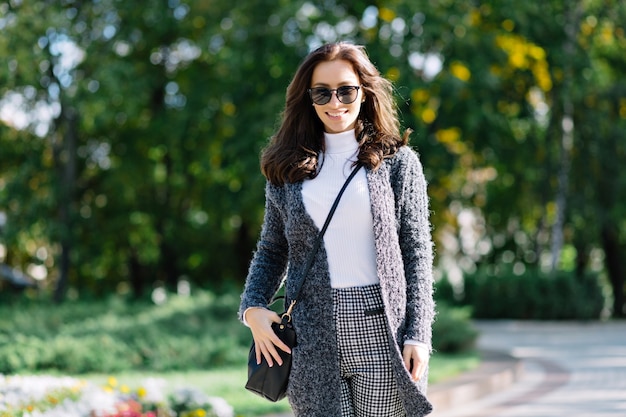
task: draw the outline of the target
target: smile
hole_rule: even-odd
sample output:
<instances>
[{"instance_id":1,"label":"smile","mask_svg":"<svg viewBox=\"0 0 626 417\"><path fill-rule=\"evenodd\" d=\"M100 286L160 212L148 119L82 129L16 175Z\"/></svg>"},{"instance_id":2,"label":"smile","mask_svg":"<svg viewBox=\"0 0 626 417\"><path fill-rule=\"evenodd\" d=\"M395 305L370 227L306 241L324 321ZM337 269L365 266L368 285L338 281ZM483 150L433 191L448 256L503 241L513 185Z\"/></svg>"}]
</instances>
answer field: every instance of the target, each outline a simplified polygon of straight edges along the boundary
<instances>
[{"instance_id":1,"label":"smile","mask_svg":"<svg viewBox=\"0 0 626 417\"><path fill-rule=\"evenodd\" d=\"M326 112L327 115L332 118L338 118L348 112L346 111L342 111L340 112L336 112L330 113L332 112Z\"/></svg>"}]
</instances>

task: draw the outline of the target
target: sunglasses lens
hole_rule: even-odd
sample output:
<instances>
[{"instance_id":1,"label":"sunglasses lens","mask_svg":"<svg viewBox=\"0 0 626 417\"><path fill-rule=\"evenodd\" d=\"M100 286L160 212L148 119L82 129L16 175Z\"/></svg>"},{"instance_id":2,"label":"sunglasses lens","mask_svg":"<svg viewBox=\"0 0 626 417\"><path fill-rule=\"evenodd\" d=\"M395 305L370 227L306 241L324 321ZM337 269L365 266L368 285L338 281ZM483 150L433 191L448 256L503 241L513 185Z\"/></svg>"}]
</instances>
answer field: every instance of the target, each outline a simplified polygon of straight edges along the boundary
<instances>
[{"instance_id":1,"label":"sunglasses lens","mask_svg":"<svg viewBox=\"0 0 626 417\"><path fill-rule=\"evenodd\" d=\"M321 105L325 104L329 102L332 96L332 91L328 89L324 88L310 88L310 93L312 101L316 104Z\"/></svg>"},{"instance_id":2,"label":"sunglasses lens","mask_svg":"<svg viewBox=\"0 0 626 417\"><path fill-rule=\"evenodd\" d=\"M345 104L349 104L355 101L357 97L358 93L358 88L351 86L344 86L337 89L337 94L339 101Z\"/></svg>"}]
</instances>

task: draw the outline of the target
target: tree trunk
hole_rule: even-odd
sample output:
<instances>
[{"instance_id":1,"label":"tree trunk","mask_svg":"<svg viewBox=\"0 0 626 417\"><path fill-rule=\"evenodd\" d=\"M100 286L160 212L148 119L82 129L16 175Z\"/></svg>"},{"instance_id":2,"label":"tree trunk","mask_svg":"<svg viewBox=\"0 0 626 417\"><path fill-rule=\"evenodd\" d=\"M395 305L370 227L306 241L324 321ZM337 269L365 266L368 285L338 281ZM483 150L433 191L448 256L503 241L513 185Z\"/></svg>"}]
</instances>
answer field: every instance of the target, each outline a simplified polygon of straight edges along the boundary
<instances>
[{"instance_id":1,"label":"tree trunk","mask_svg":"<svg viewBox=\"0 0 626 417\"><path fill-rule=\"evenodd\" d=\"M626 272L621 260L624 258L620 253L622 249L620 246L618 232L616 226L611 223L607 223L602 227L601 234L601 238L603 247L605 254L605 264L613 291L614 300L613 301L613 316L620 318L626 317L626 302L625 298L626 288Z\"/></svg>"},{"instance_id":2,"label":"tree trunk","mask_svg":"<svg viewBox=\"0 0 626 417\"><path fill-rule=\"evenodd\" d=\"M53 298L55 302L60 303L64 300L68 285L71 266L71 260L70 256L73 245L73 216L72 207L74 202L76 177L76 152L78 137L78 117L75 109L70 107L63 111L62 118L66 125L66 131L61 144L55 153L56 163L60 173L59 196L59 219L61 231L60 242L61 251L60 256L59 275L54 292Z\"/></svg>"},{"instance_id":3,"label":"tree trunk","mask_svg":"<svg viewBox=\"0 0 626 417\"><path fill-rule=\"evenodd\" d=\"M130 281L132 291L132 295L134 299L138 299L142 298L145 292L145 285L144 272L142 266L139 261L136 253L134 249L131 249L132 252L129 258L128 263L129 263Z\"/></svg>"},{"instance_id":4,"label":"tree trunk","mask_svg":"<svg viewBox=\"0 0 626 417\"><path fill-rule=\"evenodd\" d=\"M562 96L563 112L561 123L562 134L560 144L560 158L558 178L558 187L556 195L556 218L552 228L551 259L551 268L553 272L557 269L564 240L563 235L567 198L567 191L569 187L569 176L574 136L574 107L571 96L572 70L571 66L572 58L575 53L575 46L577 30L579 23L581 12L578 2L571 1L565 13L566 21L565 27L566 37L565 43L563 48L565 57L564 66L564 76Z\"/></svg>"},{"instance_id":5,"label":"tree trunk","mask_svg":"<svg viewBox=\"0 0 626 417\"><path fill-rule=\"evenodd\" d=\"M168 291L175 292L177 291L178 280L180 275L177 263L177 255L175 250L167 243L165 242L160 245L161 263L161 271L164 275L164 279L165 285Z\"/></svg>"}]
</instances>

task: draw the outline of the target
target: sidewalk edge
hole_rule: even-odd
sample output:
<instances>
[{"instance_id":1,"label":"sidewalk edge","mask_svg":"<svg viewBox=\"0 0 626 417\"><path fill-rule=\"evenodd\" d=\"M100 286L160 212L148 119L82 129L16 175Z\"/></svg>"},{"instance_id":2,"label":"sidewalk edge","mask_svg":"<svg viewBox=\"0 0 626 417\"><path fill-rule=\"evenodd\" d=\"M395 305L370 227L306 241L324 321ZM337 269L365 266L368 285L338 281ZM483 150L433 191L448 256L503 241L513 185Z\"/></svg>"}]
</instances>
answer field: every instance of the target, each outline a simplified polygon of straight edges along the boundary
<instances>
[{"instance_id":1,"label":"sidewalk edge","mask_svg":"<svg viewBox=\"0 0 626 417\"><path fill-rule=\"evenodd\" d=\"M475 369L450 380L435 384L430 387L427 396L437 411L444 411L480 398L492 393L505 389L521 378L523 372L521 360L503 352L481 350L482 357L481 364Z\"/></svg>"}]
</instances>

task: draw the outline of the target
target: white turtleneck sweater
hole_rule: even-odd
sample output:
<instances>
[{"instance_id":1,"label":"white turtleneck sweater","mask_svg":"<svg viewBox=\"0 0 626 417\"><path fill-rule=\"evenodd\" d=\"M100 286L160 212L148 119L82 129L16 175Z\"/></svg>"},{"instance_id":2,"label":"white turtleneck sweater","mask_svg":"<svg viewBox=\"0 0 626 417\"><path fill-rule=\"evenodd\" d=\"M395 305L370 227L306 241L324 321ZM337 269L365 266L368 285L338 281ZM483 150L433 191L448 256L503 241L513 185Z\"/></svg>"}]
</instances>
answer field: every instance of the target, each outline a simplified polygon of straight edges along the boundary
<instances>
[{"instance_id":1,"label":"white turtleneck sweater","mask_svg":"<svg viewBox=\"0 0 626 417\"><path fill-rule=\"evenodd\" d=\"M324 236L324 243L328 259L331 284L332 288L341 288L370 285L378 283L372 219L369 191L365 169L360 169L345 191L334 215ZM317 227L321 229L337 195L353 168L358 150L358 145L354 130L334 134L325 133L325 152L319 156L321 166L318 176L311 180L305 180L302 187L302 192L305 208Z\"/></svg>"}]
</instances>

